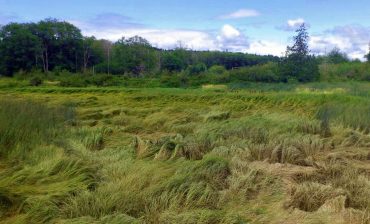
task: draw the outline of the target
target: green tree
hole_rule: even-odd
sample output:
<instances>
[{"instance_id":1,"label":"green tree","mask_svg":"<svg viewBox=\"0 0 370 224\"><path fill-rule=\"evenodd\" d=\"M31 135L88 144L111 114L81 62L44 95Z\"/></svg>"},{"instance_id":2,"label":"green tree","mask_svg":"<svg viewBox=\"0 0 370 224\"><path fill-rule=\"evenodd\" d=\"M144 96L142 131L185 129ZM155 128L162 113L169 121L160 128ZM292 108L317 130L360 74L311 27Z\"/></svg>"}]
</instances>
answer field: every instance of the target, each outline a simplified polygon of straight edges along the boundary
<instances>
[{"instance_id":1,"label":"green tree","mask_svg":"<svg viewBox=\"0 0 370 224\"><path fill-rule=\"evenodd\" d=\"M319 71L318 64L314 56L310 54L308 44L309 36L305 24L302 24L296 31L297 35L293 38L294 42L293 46L288 46L285 58L284 58L280 64L280 71L283 81L287 81L290 79L295 79L301 82L307 82L317 80L319 77Z\"/></svg>"},{"instance_id":2,"label":"green tree","mask_svg":"<svg viewBox=\"0 0 370 224\"><path fill-rule=\"evenodd\" d=\"M189 75L197 75L202 73L206 71L207 70L207 66L203 63L197 63L197 64L189 66L187 69Z\"/></svg>"},{"instance_id":3,"label":"green tree","mask_svg":"<svg viewBox=\"0 0 370 224\"><path fill-rule=\"evenodd\" d=\"M186 69L191 63L192 56L191 52L181 47L181 44L180 47L179 47L174 50L166 51L162 53L161 67L163 70L167 70L172 72L175 71L181 71Z\"/></svg>"},{"instance_id":4,"label":"green tree","mask_svg":"<svg viewBox=\"0 0 370 224\"><path fill-rule=\"evenodd\" d=\"M83 72L85 73L90 66L94 66L99 63L103 62L104 58L104 46L103 46L101 41L95 40L97 39L93 36L91 37L84 37L83 40L82 44L83 56Z\"/></svg>"},{"instance_id":5,"label":"green tree","mask_svg":"<svg viewBox=\"0 0 370 224\"><path fill-rule=\"evenodd\" d=\"M32 34L32 27L34 27L34 24L22 24L12 23L2 27L0 31L0 72L6 75L11 75L16 72L20 70L30 71L33 68L38 66L38 61L41 50L41 43L36 35Z\"/></svg>"},{"instance_id":6,"label":"green tree","mask_svg":"<svg viewBox=\"0 0 370 224\"><path fill-rule=\"evenodd\" d=\"M159 66L159 58L156 49L153 48L148 41L141 37L136 36L126 39L127 38L122 38L115 43L112 50L113 52L113 65L116 73L129 73L134 75L138 75L155 72Z\"/></svg>"},{"instance_id":7,"label":"green tree","mask_svg":"<svg viewBox=\"0 0 370 224\"><path fill-rule=\"evenodd\" d=\"M59 21L55 19L46 19L38 23L34 33L40 38L42 45L42 54L43 68L44 72L47 72L58 66L58 67L62 69L66 69L70 71L77 71L79 67L79 60L81 52L82 44L83 37L80 30L73 25L67 22L63 21Z\"/></svg>"},{"instance_id":8,"label":"green tree","mask_svg":"<svg viewBox=\"0 0 370 224\"><path fill-rule=\"evenodd\" d=\"M327 57L327 61L328 63L337 64L348 62L349 62L349 60L347 54L343 52L341 52L339 48L335 48L331 51L330 51L326 57Z\"/></svg>"}]
</instances>

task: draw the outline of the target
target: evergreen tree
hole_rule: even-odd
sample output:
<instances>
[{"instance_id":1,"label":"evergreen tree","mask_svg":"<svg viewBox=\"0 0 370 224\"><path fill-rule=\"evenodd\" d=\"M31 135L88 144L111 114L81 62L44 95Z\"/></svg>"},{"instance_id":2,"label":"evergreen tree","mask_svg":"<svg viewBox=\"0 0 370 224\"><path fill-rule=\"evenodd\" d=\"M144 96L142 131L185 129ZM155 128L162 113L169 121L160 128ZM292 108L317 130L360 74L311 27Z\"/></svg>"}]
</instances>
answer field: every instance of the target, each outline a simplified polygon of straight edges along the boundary
<instances>
[{"instance_id":1,"label":"evergreen tree","mask_svg":"<svg viewBox=\"0 0 370 224\"><path fill-rule=\"evenodd\" d=\"M288 46L285 58L282 61L280 65L280 70L282 77L283 81L287 81L293 79L303 82L316 81L319 77L319 73L318 64L314 56L310 54L308 43L309 37L305 24L302 24L296 31L297 35L293 38L294 42L293 46Z\"/></svg>"}]
</instances>

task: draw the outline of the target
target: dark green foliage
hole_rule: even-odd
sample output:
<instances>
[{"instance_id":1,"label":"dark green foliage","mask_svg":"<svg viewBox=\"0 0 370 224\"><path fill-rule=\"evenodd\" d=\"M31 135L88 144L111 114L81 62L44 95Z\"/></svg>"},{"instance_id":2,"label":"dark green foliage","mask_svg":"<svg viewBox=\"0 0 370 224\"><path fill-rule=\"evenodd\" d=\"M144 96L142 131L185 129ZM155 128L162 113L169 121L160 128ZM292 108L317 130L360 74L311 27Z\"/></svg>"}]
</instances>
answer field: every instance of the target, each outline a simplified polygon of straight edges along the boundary
<instances>
[{"instance_id":1,"label":"dark green foliage","mask_svg":"<svg viewBox=\"0 0 370 224\"><path fill-rule=\"evenodd\" d=\"M319 72L318 63L314 56L309 54L308 43L309 37L306 28L303 23L297 31L296 30L297 34L294 38L294 42L293 46L287 48L286 57L281 61L280 66L280 72L284 81L286 82L291 79L295 79L301 82L308 82L318 80L319 76Z\"/></svg>"},{"instance_id":2,"label":"dark green foliage","mask_svg":"<svg viewBox=\"0 0 370 224\"><path fill-rule=\"evenodd\" d=\"M84 76L83 75L73 74L69 76L65 76L60 79L60 81L59 85L63 87L84 87L88 86L88 82Z\"/></svg>"},{"instance_id":3,"label":"dark green foliage","mask_svg":"<svg viewBox=\"0 0 370 224\"><path fill-rule=\"evenodd\" d=\"M42 78L39 76L35 76L31 78L30 81L30 85L33 86L38 86L42 84L43 82Z\"/></svg>"},{"instance_id":4,"label":"dark green foliage","mask_svg":"<svg viewBox=\"0 0 370 224\"><path fill-rule=\"evenodd\" d=\"M123 85L124 81L122 77L105 74L99 74L95 75L87 74L68 74L68 73L56 78L56 80L60 80L60 81L59 85L65 87L78 87L95 86L99 87L108 86L114 86Z\"/></svg>"},{"instance_id":5,"label":"dark green foliage","mask_svg":"<svg viewBox=\"0 0 370 224\"><path fill-rule=\"evenodd\" d=\"M55 68L58 67L72 71L77 71L81 51L82 37L80 30L71 24L66 22L62 22L52 19L46 19L36 24L32 23L26 23L22 24L12 23L1 28L0 33L0 57L2 62L0 68L2 72L8 75L11 75L19 70L29 71L33 68L42 68L46 72Z\"/></svg>"},{"instance_id":6,"label":"dark green foliage","mask_svg":"<svg viewBox=\"0 0 370 224\"><path fill-rule=\"evenodd\" d=\"M48 72L58 66L62 69L66 69L70 71L78 71L78 66L79 52L81 52L83 38L81 32L78 28L71 24L67 22L62 22L55 19L45 19L47 20L40 21L35 28L35 35L37 35L42 44L42 53L41 57L44 72Z\"/></svg>"},{"instance_id":7,"label":"dark green foliage","mask_svg":"<svg viewBox=\"0 0 370 224\"><path fill-rule=\"evenodd\" d=\"M337 64L348 62L349 62L348 56L344 53L339 50L338 48L334 48L326 57L327 57L327 61L328 63Z\"/></svg>"},{"instance_id":8,"label":"dark green foliage","mask_svg":"<svg viewBox=\"0 0 370 224\"><path fill-rule=\"evenodd\" d=\"M224 66L220 65L216 65L212 66L209 70L209 73L213 75L222 75L226 73L227 72Z\"/></svg>"},{"instance_id":9,"label":"dark green foliage","mask_svg":"<svg viewBox=\"0 0 370 224\"><path fill-rule=\"evenodd\" d=\"M175 71L181 71L185 69L190 63L190 52L186 51L185 49L179 48L172 51L164 51L162 57L161 64L161 68L172 72Z\"/></svg>"},{"instance_id":10,"label":"dark green foliage","mask_svg":"<svg viewBox=\"0 0 370 224\"><path fill-rule=\"evenodd\" d=\"M83 58L83 72L85 73L89 67L91 67L103 61L104 59L104 51L103 46L100 41L96 40L97 39L93 36L94 37L84 37L82 42Z\"/></svg>"},{"instance_id":11,"label":"dark green foliage","mask_svg":"<svg viewBox=\"0 0 370 224\"><path fill-rule=\"evenodd\" d=\"M0 73L7 75L11 75L16 72L20 70L29 71L34 67L38 65L40 59L39 56L41 53L41 41L32 30L36 27L36 24L22 24L12 23L0 28Z\"/></svg>"},{"instance_id":12,"label":"dark green foliage","mask_svg":"<svg viewBox=\"0 0 370 224\"><path fill-rule=\"evenodd\" d=\"M191 65L187 68L189 75L199 75L201 73L205 72L207 70L207 66L203 63L198 63L194 65Z\"/></svg>"},{"instance_id":13,"label":"dark green foliage","mask_svg":"<svg viewBox=\"0 0 370 224\"><path fill-rule=\"evenodd\" d=\"M267 63L269 64L260 65L249 67L245 67L238 69L232 70L230 73L232 81L233 80L238 81L259 82L267 82L269 83L282 81L278 73L278 67L276 63Z\"/></svg>"},{"instance_id":14,"label":"dark green foliage","mask_svg":"<svg viewBox=\"0 0 370 224\"><path fill-rule=\"evenodd\" d=\"M112 61L113 73L126 74L132 74L136 76L144 74L151 73L155 72L159 67L159 58L157 55L157 51L150 45L148 41L140 37L136 36L128 39L123 38L116 42L113 46L113 59Z\"/></svg>"}]
</instances>

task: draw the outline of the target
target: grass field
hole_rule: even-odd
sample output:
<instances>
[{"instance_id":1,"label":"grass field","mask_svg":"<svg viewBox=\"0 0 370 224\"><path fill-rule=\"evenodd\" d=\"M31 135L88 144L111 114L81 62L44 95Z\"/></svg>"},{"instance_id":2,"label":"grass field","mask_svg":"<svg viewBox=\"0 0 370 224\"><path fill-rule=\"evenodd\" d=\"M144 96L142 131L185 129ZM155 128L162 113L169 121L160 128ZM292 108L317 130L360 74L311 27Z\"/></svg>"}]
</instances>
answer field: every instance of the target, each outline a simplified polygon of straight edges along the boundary
<instances>
[{"instance_id":1,"label":"grass field","mask_svg":"<svg viewBox=\"0 0 370 224\"><path fill-rule=\"evenodd\" d=\"M28 87L3 81L0 85L0 223L243 223L370 223L370 83L321 83L301 85L248 85L234 88L223 86L206 86L202 89L153 89L97 88Z\"/></svg>"}]
</instances>

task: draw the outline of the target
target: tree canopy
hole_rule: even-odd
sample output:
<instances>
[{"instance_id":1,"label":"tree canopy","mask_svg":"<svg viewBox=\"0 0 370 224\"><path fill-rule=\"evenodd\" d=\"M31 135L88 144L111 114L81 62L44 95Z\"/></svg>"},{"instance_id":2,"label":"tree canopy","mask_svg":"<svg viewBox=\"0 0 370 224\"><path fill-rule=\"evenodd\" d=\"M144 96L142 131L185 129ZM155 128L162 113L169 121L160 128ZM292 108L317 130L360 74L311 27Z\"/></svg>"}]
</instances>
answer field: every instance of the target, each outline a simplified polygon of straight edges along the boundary
<instances>
[{"instance_id":1,"label":"tree canopy","mask_svg":"<svg viewBox=\"0 0 370 224\"><path fill-rule=\"evenodd\" d=\"M99 40L94 37L84 37L76 26L67 22L49 18L36 23L12 23L0 28L0 74L11 75L21 70L30 71L33 69L40 69L46 73L53 70L66 70L70 72L89 72L93 67L96 72L102 73L140 75L155 74L161 71L176 72L187 70L192 74L196 74L202 72L215 65L223 66L227 69L231 69L262 64L273 61L278 62L280 58L273 56L262 56L250 54L214 51L194 51L180 47L172 50L166 50L154 48L147 40L141 37L137 36L127 38L123 37L117 41L113 42L106 40Z\"/></svg>"}]
</instances>

